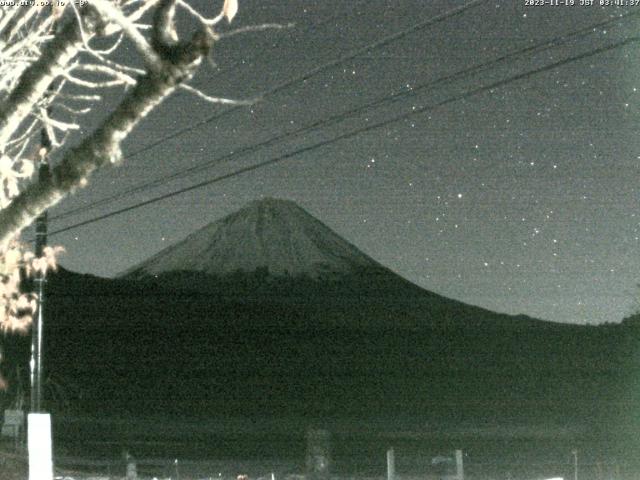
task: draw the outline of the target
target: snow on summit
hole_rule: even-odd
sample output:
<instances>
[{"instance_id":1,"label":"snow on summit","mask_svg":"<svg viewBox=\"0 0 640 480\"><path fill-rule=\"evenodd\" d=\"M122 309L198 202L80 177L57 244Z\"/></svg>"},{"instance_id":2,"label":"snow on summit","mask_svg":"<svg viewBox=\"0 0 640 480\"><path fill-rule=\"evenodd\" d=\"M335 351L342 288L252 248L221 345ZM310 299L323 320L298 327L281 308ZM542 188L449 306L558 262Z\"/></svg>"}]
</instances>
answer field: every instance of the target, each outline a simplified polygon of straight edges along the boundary
<instances>
[{"instance_id":1,"label":"snow on summit","mask_svg":"<svg viewBox=\"0 0 640 480\"><path fill-rule=\"evenodd\" d=\"M363 253L293 202L286 200L268 198L252 202L242 209L210 224L190 235L180 242L161 251L149 259L128 270L124 275L138 277L176 271L193 271L219 276L240 272L253 272L259 269L267 268L270 274L278 276L292 276L307 275L316 279L324 274L349 273L368 267L380 268L379 264Z\"/></svg>"}]
</instances>

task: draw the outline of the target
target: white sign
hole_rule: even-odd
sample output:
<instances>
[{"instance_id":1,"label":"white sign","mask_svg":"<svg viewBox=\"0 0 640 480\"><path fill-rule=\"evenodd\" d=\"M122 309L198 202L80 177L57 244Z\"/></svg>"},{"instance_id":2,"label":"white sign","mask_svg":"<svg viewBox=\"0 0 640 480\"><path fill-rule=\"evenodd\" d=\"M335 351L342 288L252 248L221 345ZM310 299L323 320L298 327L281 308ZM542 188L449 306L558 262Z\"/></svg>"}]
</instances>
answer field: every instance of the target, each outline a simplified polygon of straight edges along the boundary
<instances>
[{"instance_id":1,"label":"white sign","mask_svg":"<svg viewBox=\"0 0 640 480\"><path fill-rule=\"evenodd\" d=\"M28 444L29 466L29 480L53 480L53 475L52 449L51 426L51 418L49 414L41 413L28 413Z\"/></svg>"}]
</instances>

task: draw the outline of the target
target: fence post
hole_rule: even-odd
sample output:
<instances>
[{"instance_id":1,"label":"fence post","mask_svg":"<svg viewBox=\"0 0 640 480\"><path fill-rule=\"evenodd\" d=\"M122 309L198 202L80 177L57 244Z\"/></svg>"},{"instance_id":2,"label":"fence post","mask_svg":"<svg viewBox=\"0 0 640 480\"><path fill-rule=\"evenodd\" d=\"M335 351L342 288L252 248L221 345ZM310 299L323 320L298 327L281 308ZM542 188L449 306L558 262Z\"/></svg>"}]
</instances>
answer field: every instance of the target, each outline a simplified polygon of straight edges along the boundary
<instances>
[{"instance_id":1,"label":"fence post","mask_svg":"<svg viewBox=\"0 0 640 480\"><path fill-rule=\"evenodd\" d=\"M137 467L135 459L132 455L125 451L124 457L126 464L126 480L137 480L138 476L137 475Z\"/></svg>"},{"instance_id":2,"label":"fence post","mask_svg":"<svg viewBox=\"0 0 640 480\"><path fill-rule=\"evenodd\" d=\"M386 455L387 457L387 480L395 480L395 453L393 448L389 448Z\"/></svg>"},{"instance_id":3,"label":"fence post","mask_svg":"<svg viewBox=\"0 0 640 480\"><path fill-rule=\"evenodd\" d=\"M457 480L464 480L463 454L462 450L456 450L455 452L456 464L456 474Z\"/></svg>"},{"instance_id":4,"label":"fence post","mask_svg":"<svg viewBox=\"0 0 640 480\"><path fill-rule=\"evenodd\" d=\"M308 478L311 480L328 480L330 475L330 463L331 439L329 431L322 429L309 429L307 432L307 455L306 462Z\"/></svg>"}]
</instances>

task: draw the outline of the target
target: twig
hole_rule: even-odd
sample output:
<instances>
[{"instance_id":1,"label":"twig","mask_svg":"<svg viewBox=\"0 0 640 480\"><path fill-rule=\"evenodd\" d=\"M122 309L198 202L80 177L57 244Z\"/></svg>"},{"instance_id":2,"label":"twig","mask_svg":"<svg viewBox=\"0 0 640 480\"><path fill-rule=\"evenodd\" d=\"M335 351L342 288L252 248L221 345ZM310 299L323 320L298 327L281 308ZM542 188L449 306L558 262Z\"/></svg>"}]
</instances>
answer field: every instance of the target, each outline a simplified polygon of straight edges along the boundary
<instances>
[{"instance_id":1,"label":"twig","mask_svg":"<svg viewBox=\"0 0 640 480\"><path fill-rule=\"evenodd\" d=\"M185 84L181 84L179 88L187 91L210 103L219 104L233 105L237 105L246 106L255 104L258 100L238 100L216 97L209 96L197 89L189 85Z\"/></svg>"},{"instance_id":2,"label":"twig","mask_svg":"<svg viewBox=\"0 0 640 480\"><path fill-rule=\"evenodd\" d=\"M121 28L123 32L127 35L141 55L145 63L148 67L154 71L159 71L162 67L162 63L158 55L149 44L146 39L139 31L134 22L125 16L120 9L114 6L114 4L107 0L92 0L91 3L93 7L97 9L102 16L110 20Z\"/></svg>"},{"instance_id":3,"label":"twig","mask_svg":"<svg viewBox=\"0 0 640 480\"><path fill-rule=\"evenodd\" d=\"M279 30L283 29L294 28L296 24L292 23L285 24L269 23L259 25L255 25L243 27L226 32L217 35L219 39L222 39L230 37L241 34L253 32L258 32L273 29Z\"/></svg>"}]
</instances>

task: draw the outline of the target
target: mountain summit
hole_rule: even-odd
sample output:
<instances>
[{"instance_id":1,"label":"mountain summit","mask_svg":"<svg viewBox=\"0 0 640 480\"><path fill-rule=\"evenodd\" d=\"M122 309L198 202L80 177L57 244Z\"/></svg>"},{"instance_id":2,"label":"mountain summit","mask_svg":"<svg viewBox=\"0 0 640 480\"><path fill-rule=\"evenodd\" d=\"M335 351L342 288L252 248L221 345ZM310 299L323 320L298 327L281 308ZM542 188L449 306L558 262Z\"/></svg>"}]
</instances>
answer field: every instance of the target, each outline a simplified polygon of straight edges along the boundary
<instances>
[{"instance_id":1,"label":"mountain summit","mask_svg":"<svg viewBox=\"0 0 640 480\"><path fill-rule=\"evenodd\" d=\"M252 202L240 210L212 223L190 235L180 242L161 251L149 259L128 270L124 275L129 278L139 278L173 272L196 272L214 276L223 276L236 273L250 273L266 269L270 275L279 276L321 278L327 275L348 274L372 268L379 269L383 267L352 245L292 201L272 198L266 198Z\"/></svg>"},{"instance_id":2,"label":"mountain summit","mask_svg":"<svg viewBox=\"0 0 640 480\"><path fill-rule=\"evenodd\" d=\"M127 292L134 288L157 288L164 292L165 308L184 308L183 304L169 299L172 291L199 293L203 299L215 298L218 321L226 315L221 312L228 307L228 316L236 321L239 315L238 302L243 305L252 304L258 320L250 320L249 324L302 326L317 325L342 325L375 327L436 325L440 327L458 325L526 325L530 319L501 315L442 296L413 284L372 259L292 201L268 198L251 202L243 208L206 226L130 269L121 276ZM273 306L286 303L286 309ZM114 289L121 285L116 280Z\"/></svg>"}]
</instances>

